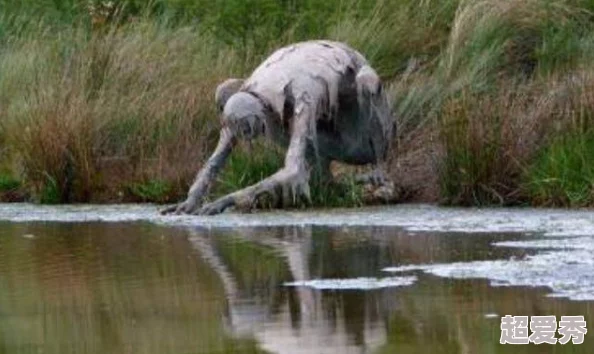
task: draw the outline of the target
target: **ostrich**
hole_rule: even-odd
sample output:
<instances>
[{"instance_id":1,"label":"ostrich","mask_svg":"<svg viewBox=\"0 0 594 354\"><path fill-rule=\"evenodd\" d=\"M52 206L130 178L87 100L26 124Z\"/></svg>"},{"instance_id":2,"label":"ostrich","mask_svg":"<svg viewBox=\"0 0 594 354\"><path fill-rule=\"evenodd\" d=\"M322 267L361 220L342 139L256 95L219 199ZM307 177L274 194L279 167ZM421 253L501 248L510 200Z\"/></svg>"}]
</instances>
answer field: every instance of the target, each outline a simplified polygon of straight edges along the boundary
<instances>
[{"instance_id":1,"label":"ostrich","mask_svg":"<svg viewBox=\"0 0 594 354\"><path fill-rule=\"evenodd\" d=\"M198 173L185 201L165 209L163 213L215 215L232 206L251 208L262 195L269 194L286 204L294 204L301 199L310 200L309 180L313 169L321 176L330 176L330 161L337 161L353 165L374 164L375 170L360 180L379 186L388 183L381 167L385 162L395 128L390 106L377 73L360 53L343 43L318 40L298 43L279 49L269 57L246 79L228 79L217 87L215 100L221 115L220 137L216 149ZM283 169L253 185L222 197L210 203L203 204L209 187L239 139L252 140L262 135L287 148Z\"/></svg>"}]
</instances>

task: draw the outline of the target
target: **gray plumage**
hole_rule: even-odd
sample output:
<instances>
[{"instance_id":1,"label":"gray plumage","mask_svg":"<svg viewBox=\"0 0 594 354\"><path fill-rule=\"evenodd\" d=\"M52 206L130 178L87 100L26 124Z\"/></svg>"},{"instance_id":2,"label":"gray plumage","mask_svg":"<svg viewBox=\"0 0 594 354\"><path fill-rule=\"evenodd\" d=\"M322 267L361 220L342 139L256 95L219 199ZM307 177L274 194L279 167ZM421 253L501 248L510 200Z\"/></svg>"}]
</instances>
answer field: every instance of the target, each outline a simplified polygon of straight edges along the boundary
<instances>
[{"instance_id":1,"label":"gray plumage","mask_svg":"<svg viewBox=\"0 0 594 354\"><path fill-rule=\"evenodd\" d=\"M328 174L329 164L334 160L356 165L371 164L378 166L385 160L394 131L394 122L389 104L377 74L360 53L342 43L327 41L308 41L281 48L268 57L245 81L241 79L228 79L216 88L215 101L221 112L221 130L219 143L213 154L199 172L189 192L187 200L177 206L170 207L163 212L216 214L231 206L251 207L262 194L280 195L286 203L293 203L302 197L309 199L309 180L312 168L318 169L323 174ZM237 139L253 139L262 135L288 148L284 167L273 175L256 184L223 197L209 204L202 205L205 194L230 153Z\"/></svg>"}]
</instances>

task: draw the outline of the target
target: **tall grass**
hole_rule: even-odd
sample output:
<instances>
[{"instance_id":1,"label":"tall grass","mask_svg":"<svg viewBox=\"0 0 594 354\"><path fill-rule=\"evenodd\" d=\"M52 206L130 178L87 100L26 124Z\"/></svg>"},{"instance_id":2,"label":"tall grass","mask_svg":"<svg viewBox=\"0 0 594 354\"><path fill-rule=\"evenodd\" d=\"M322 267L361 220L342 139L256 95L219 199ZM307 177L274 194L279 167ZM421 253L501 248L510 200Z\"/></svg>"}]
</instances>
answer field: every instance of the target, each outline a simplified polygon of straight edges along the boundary
<instances>
[{"instance_id":1,"label":"tall grass","mask_svg":"<svg viewBox=\"0 0 594 354\"><path fill-rule=\"evenodd\" d=\"M591 162L594 151L594 135L591 131L588 135L566 136L558 139L544 150L537 158L530 171L531 177L529 189L535 203L550 205L559 204L580 207L594 204L594 166Z\"/></svg>"},{"instance_id":2,"label":"tall grass","mask_svg":"<svg viewBox=\"0 0 594 354\"><path fill-rule=\"evenodd\" d=\"M584 0L400 0L348 1L234 0L213 2L184 0L122 1L51 1L29 0L21 2L0 0L0 112L0 169L10 171L36 199L48 202L147 200L170 202L180 198L216 140L218 124L212 98L215 85L226 78L246 76L272 49L293 41L325 37L347 42L365 54L387 82L397 118L398 138L393 157L397 169L399 156L419 156L414 163L432 165L437 172L441 201L454 204L501 204L592 205L592 198L552 197L541 182L555 179L558 168L547 167L566 143L565 154L580 156L570 141L587 141L592 133L591 64L594 57L594 5ZM228 191L267 172L275 163L245 164L241 156L232 161L220 182ZM554 195L564 195L569 185L582 184L585 195L592 192L592 186L579 182L556 185ZM406 188L427 189L425 176L420 175ZM579 180L580 173L567 173L564 178ZM414 150L439 152L430 158ZM564 168L574 171L580 167L572 162ZM357 198L346 198L342 203L353 205ZM420 138L432 146L420 146L415 140Z\"/></svg>"},{"instance_id":3,"label":"tall grass","mask_svg":"<svg viewBox=\"0 0 594 354\"><path fill-rule=\"evenodd\" d=\"M19 134L6 134L5 140L21 158L27 180L38 194L51 183L58 189L60 202L93 200L93 193L109 187L110 181L126 183L155 178L166 179L178 186L177 194L186 187L179 184L194 174L216 129L211 90L223 78L232 74L234 52L216 50L210 37L198 34L188 28L167 29L153 23L139 23L120 29L111 29L108 33L87 38L82 30L12 44L1 57L0 68L5 74L0 81L0 101L3 107L0 117L5 131Z\"/></svg>"},{"instance_id":4,"label":"tall grass","mask_svg":"<svg viewBox=\"0 0 594 354\"><path fill-rule=\"evenodd\" d=\"M550 143L551 137L568 128L577 137L591 130L591 102L588 96L579 94L590 72L592 36L582 28L592 28L591 13L574 1L512 1L470 0L461 2L456 13L448 43L441 55L435 73L440 93L432 102L441 134L441 142L444 154L440 164L441 195L444 201L454 204L515 204L533 200L534 196L522 189L524 183L530 184L535 177L530 172L535 156Z\"/></svg>"}]
</instances>

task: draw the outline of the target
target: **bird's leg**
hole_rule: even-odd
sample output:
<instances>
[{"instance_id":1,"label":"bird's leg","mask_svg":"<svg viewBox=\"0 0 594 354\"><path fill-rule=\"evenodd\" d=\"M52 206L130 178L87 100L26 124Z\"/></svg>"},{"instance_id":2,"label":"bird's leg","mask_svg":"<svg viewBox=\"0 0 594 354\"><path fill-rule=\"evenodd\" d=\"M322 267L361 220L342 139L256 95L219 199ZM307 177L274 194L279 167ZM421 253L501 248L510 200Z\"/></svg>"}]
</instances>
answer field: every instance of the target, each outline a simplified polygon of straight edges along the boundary
<instances>
[{"instance_id":1,"label":"bird's leg","mask_svg":"<svg viewBox=\"0 0 594 354\"><path fill-rule=\"evenodd\" d=\"M182 203L167 208L162 211L162 214L173 213L177 214L186 213L190 214L195 212L201 205L211 183L223 166L232 149L236 142L234 134L227 126L220 130L220 136L218 144L214 152L202 168L197 175L195 180L188 193L187 199Z\"/></svg>"},{"instance_id":2,"label":"bird's leg","mask_svg":"<svg viewBox=\"0 0 594 354\"><path fill-rule=\"evenodd\" d=\"M290 144L285 159L284 167L271 176L251 186L222 197L211 203L204 205L197 213L204 215L212 215L220 213L229 207L236 206L247 209L252 208L260 197L267 194L282 198L284 204L296 204L301 198L311 201L309 183L310 172L307 166L306 151L308 140L315 134L310 130L315 126L310 120L315 118L308 103L301 103L296 106L295 113L293 117Z\"/></svg>"},{"instance_id":3,"label":"bird's leg","mask_svg":"<svg viewBox=\"0 0 594 354\"><path fill-rule=\"evenodd\" d=\"M356 78L357 96L359 108L359 113L369 125L371 148L375 156L374 167L372 171L355 177L355 181L362 184L368 184L378 187L391 183L386 171L386 165L395 125L390 106L382 87L381 81L374 69L366 65L359 69Z\"/></svg>"}]
</instances>

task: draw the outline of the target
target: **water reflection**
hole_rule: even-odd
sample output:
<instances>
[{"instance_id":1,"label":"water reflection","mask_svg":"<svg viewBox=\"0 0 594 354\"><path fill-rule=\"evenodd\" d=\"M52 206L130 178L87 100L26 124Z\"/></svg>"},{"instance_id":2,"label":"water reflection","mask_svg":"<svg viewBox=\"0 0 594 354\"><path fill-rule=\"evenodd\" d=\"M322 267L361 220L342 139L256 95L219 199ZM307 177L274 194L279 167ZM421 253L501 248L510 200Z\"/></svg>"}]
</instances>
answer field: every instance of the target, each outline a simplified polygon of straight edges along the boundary
<instances>
[{"instance_id":1,"label":"water reflection","mask_svg":"<svg viewBox=\"0 0 594 354\"><path fill-rule=\"evenodd\" d=\"M540 315L584 315L590 323L594 307L591 302L573 302L545 297L545 289L491 288L486 281L455 281L418 274L419 280L414 286L370 291L321 291L303 287L284 287L286 282L323 278L385 277L384 267L415 263L438 263L526 256L525 250L490 247L491 242L517 239L515 234L416 234L389 228L362 228L285 227L232 230L192 230L161 228L146 224L3 224L0 229L0 353L193 353L235 352L326 353L496 353L500 352L539 353L594 353L594 342L587 336L582 346L499 346L499 318L487 319L485 314Z\"/></svg>"},{"instance_id":2,"label":"water reflection","mask_svg":"<svg viewBox=\"0 0 594 354\"><path fill-rule=\"evenodd\" d=\"M49 225L42 224L26 225L2 224L0 231L0 353L176 353L257 351L254 341L240 341L225 334L221 316L227 305L218 276L192 252L184 233L141 225L71 224Z\"/></svg>"}]
</instances>

